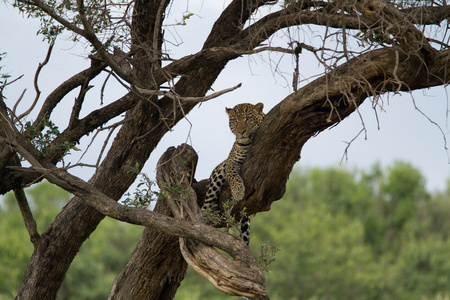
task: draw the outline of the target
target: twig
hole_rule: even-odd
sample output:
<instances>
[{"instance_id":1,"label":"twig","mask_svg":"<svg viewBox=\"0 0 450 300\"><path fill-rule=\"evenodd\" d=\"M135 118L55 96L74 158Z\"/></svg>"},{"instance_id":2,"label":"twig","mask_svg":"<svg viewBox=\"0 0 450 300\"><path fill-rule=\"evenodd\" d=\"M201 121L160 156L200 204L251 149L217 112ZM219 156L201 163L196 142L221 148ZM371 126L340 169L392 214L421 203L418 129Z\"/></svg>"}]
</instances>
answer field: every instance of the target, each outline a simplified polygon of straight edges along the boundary
<instances>
[{"instance_id":1,"label":"twig","mask_svg":"<svg viewBox=\"0 0 450 300\"><path fill-rule=\"evenodd\" d=\"M126 120L122 120L118 122L109 126L97 129L95 133L90 142L86 148L86 149L80 157L77 163L77 165L79 165L81 160L87 152L93 143L97 136L101 131L112 129L108 134L107 138L105 140L101 150L99 156L95 165L97 168L99 165L99 163L107 144L112 133L116 128L126 122L124 121Z\"/></svg>"},{"instance_id":2,"label":"twig","mask_svg":"<svg viewBox=\"0 0 450 300\"><path fill-rule=\"evenodd\" d=\"M343 142L347 144L347 145L344 151L344 153L341 159L340 163L341 165L345 157L345 161L349 160L348 159L348 150L352 143L358 138L361 133L365 131L365 128L362 128L358 133L350 142Z\"/></svg>"},{"instance_id":3,"label":"twig","mask_svg":"<svg viewBox=\"0 0 450 300\"><path fill-rule=\"evenodd\" d=\"M38 67L35 74L34 81L34 86L36 93L35 99L29 109L17 117L17 120L19 120L30 113L34 108L40 96L41 92L39 89L38 84L38 78L40 73L42 69L49 61L54 44L53 40L49 46L45 60L41 63L39 63Z\"/></svg>"},{"instance_id":4,"label":"twig","mask_svg":"<svg viewBox=\"0 0 450 300\"><path fill-rule=\"evenodd\" d=\"M293 90L296 91L297 91L298 87L299 77L299 55L302 51L302 47L300 46L298 42L296 42L297 44L298 45L294 48L295 52L295 67L293 75L292 84L293 82ZM292 47L295 42L291 43Z\"/></svg>"},{"instance_id":5,"label":"twig","mask_svg":"<svg viewBox=\"0 0 450 300\"><path fill-rule=\"evenodd\" d=\"M131 74L128 74L122 70L120 66L116 63L112 57L105 49L103 44L99 41L87 19L86 15L86 11L83 0L77 0L77 4L79 12L79 16L82 23L84 27L84 29L81 35L85 37L92 45L98 52L102 58L112 69L117 75L129 83L133 83L135 80Z\"/></svg>"},{"instance_id":6,"label":"twig","mask_svg":"<svg viewBox=\"0 0 450 300\"><path fill-rule=\"evenodd\" d=\"M16 102L13 107L12 114L17 121L19 121L17 117L16 116L16 111L19 104L23 98L25 94L27 89L24 89L23 91Z\"/></svg>"},{"instance_id":7,"label":"twig","mask_svg":"<svg viewBox=\"0 0 450 300\"><path fill-rule=\"evenodd\" d=\"M396 62L395 67L394 65L393 75L395 79L398 83L398 87L394 93L395 94L397 94L400 90L402 86L402 82L401 81L398 77L397 70L398 72L399 62L399 54L398 50L395 50Z\"/></svg>"},{"instance_id":8,"label":"twig","mask_svg":"<svg viewBox=\"0 0 450 300\"><path fill-rule=\"evenodd\" d=\"M448 163L450 163L450 158L448 154L449 150L447 145L447 141L446 134L438 123L434 121L427 115L418 107L412 94L410 92L413 103L415 109L422 115L432 124L436 126L440 132L443 138L444 142L444 148L447 154L448 159Z\"/></svg>"},{"instance_id":9,"label":"twig","mask_svg":"<svg viewBox=\"0 0 450 300\"><path fill-rule=\"evenodd\" d=\"M222 90L218 92L213 93L209 95L201 97L183 97L177 94L173 91L167 91L153 90L143 89L136 86L136 90L140 93L147 96L160 95L166 96L172 99L178 99L182 101L191 102L204 102L212 99L234 90L241 87L242 85L240 82L239 84L233 87Z\"/></svg>"},{"instance_id":10,"label":"twig","mask_svg":"<svg viewBox=\"0 0 450 300\"><path fill-rule=\"evenodd\" d=\"M1 91L7 86L21 79L24 75L21 75L15 79L13 79L13 80L9 82L6 79L5 82L1 85L0 86L0 91Z\"/></svg>"},{"instance_id":11,"label":"twig","mask_svg":"<svg viewBox=\"0 0 450 300\"><path fill-rule=\"evenodd\" d=\"M102 157L108 143L110 138L117 127L125 123L125 120L120 121L108 127L111 128L105 140L104 141L102 148L100 152L96 163L97 168L100 164L101 157Z\"/></svg>"},{"instance_id":12,"label":"twig","mask_svg":"<svg viewBox=\"0 0 450 300\"><path fill-rule=\"evenodd\" d=\"M104 92L106 87L107 82L111 76L111 74L114 72L110 71L105 79L102 85L100 95L100 105L103 105Z\"/></svg>"}]
</instances>

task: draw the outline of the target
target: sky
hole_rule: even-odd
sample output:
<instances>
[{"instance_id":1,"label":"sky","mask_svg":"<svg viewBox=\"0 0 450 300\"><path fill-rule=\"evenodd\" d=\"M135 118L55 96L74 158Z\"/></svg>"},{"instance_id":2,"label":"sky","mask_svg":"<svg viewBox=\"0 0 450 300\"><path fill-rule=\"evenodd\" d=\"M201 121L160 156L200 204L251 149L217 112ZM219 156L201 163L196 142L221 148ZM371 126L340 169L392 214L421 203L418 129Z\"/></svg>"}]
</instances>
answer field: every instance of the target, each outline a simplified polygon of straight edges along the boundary
<instances>
[{"instance_id":1,"label":"sky","mask_svg":"<svg viewBox=\"0 0 450 300\"><path fill-rule=\"evenodd\" d=\"M310 139L302 149L301 159L295 167L329 167L367 169L375 163L387 166L398 160L410 162L425 175L427 187L430 191L444 190L450 177L449 153L446 149L446 139L450 143L448 123L448 95L444 86L406 94L392 95L381 99L382 109L378 108L375 112L370 101L366 101L359 109L359 114L354 113L336 126ZM250 57L242 57L230 62L214 84L213 89L217 91L242 83L242 87L197 107L169 133L165 136L143 169L151 178L155 178L155 166L160 156L168 147L187 142L192 145L199 155L196 179L200 180L208 177L213 168L227 157L235 138L229 129L225 108L246 102L255 103L263 101L265 113L292 92L291 83L293 64L292 56L276 54L263 54ZM2 73L8 73L13 79L25 74L17 83L8 87L5 92L7 104L11 107L25 88L27 89L24 98L18 107L19 113L25 111L34 99L33 77L38 64L44 60L48 46L37 33L39 22L19 15L15 9L0 2L0 22L3 28L0 32L0 53L7 52L6 57L1 61ZM171 57L176 58L199 51L211 27L225 5L227 1L209 1L192 0L179 2L171 8L165 30L169 42L167 46ZM43 91L37 106L43 102L48 93L69 77L87 67L90 62L82 55L88 53L83 44L74 45L69 39L59 38L56 42L50 62L44 67L39 78L39 87ZM319 72L320 67L311 55L305 51L300 56L301 87L312 80L311 76ZM76 93L71 93L58 107L51 119L62 128L66 125ZM101 107L100 90L105 76L93 82L95 86L88 94L87 106L80 114L85 115L91 110ZM127 92L111 79L107 84L103 101L105 106ZM83 163L95 163L106 133L102 131L83 157ZM71 154L71 161L77 162L82 152L87 149L93 134L83 139L78 147L83 151ZM85 167L71 169L71 173L88 180L94 170ZM186 26L169 26L181 20L185 11L193 13ZM286 42L275 37L271 42L287 48ZM304 37L304 41L314 44L318 32L313 32L313 38ZM345 160L341 161L349 142L353 140ZM32 120L39 109L35 110L26 120ZM366 131L358 136L364 124Z\"/></svg>"}]
</instances>

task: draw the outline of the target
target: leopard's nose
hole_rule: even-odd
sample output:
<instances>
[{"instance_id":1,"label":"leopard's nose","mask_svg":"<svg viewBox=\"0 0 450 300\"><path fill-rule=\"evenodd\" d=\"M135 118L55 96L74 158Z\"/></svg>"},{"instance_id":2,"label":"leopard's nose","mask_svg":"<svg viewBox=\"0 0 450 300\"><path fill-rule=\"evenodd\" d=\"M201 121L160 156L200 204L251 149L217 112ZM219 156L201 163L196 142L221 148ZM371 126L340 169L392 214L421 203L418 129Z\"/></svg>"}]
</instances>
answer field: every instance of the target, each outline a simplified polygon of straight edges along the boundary
<instances>
[{"instance_id":1,"label":"leopard's nose","mask_svg":"<svg viewBox=\"0 0 450 300\"><path fill-rule=\"evenodd\" d=\"M246 131L246 128L242 128L238 130L238 134L239 133L243 135Z\"/></svg>"}]
</instances>

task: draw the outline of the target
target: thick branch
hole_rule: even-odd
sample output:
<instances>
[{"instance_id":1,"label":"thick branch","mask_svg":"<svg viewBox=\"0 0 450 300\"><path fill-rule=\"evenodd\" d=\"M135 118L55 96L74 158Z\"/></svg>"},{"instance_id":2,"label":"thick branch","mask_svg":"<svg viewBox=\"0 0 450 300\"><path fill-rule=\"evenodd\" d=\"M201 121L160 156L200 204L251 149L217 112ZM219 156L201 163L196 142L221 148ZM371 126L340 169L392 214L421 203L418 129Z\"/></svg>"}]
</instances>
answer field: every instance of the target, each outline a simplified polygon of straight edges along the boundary
<instances>
[{"instance_id":1,"label":"thick branch","mask_svg":"<svg viewBox=\"0 0 450 300\"><path fill-rule=\"evenodd\" d=\"M283 196L286 182L294 164L300 159L300 151L308 139L323 130L339 122L355 111L366 98L390 91L396 91L400 88L406 91L444 84L450 81L448 74L450 70L450 51L446 51L426 61L427 67L406 55L393 49L381 49L360 56L349 61L328 74L316 80L284 99L267 114L258 132L249 154L242 168L242 174L246 188L246 199L238 204L235 210L239 211L246 206L248 214L269 210L272 202L278 200Z\"/></svg>"},{"instance_id":2,"label":"thick branch","mask_svg":"<svg viewBox=\"0 0 450 300\"><path fill-rule=\"evenodd\" d=\"M65 170L57 168L49 161L42 156L14 127L11 121L3 114L0 118L0 123L6 130L7 139L2 138L2 141L9 144L32 165L35 170L41 174L50 182L83 199L89 205L101 213L118 220L133 224L151 227L170 235L198 240L206 244L217 247L233 255L234 257L244 259L248 257L248 252L240 250L246 247L244 243L239 243L243 245L236 245L238 240L234 237L204 224L171 218L166 216L160 215L148 210L139 208L132 208L121 205L89 184L85 182L77 177L70 174Z\"/></svg>"},{"instance_id":3,"label":"thick branch","mask_svg":"<svg viewBox=\"0 0 450 300\"><path fill-rule=\"evenodd\" d=\"M180 246L183 256L192 268L211 282L219 290L229 295L240 296L249 299L269 299L264 287L264 276L261 269L251 268L246 267L241 260L234 260L220 254L212 247L201 244L193 240L180 239ZM253 263L256 263L252 256Z\"/></svg>"},{"instance_id":4,"label":"thick branch","mask_svg":"<svg viewBox=\"0 0 450 300\"><path fill-rule=\"evenodd\" d=\"M104 69L105 65L100 63L96 61L91 61L91 66L85 70L80 72L64 82L49 94L41 108L41 109L32 126L34 130L38 129L42 126L42 122L44 118L49 118L53 110L63 97L76 88L82 85L87 81L88 82L94 78Z\"/></svg>"},{"instance_id":5,"label":"thick branch","mask_svg":"<svg viewBox=\"0 0 450 300\"><path fill-rule=\"evenodd\" d=\"M354 14L341 14L338 9L334 4L311 1L300 1L295 4L291 5L284 9L267 15L253 24L229 41L234 48L243 49L252 49L281 29L296 26L311 24L336 28L342 28L360 30L368 29L373 22L365 16ZM397 18L401 18L411 23L420 25L431 24L438 24L447 19L450 6L442 7L418 7L397 11ZM365 3L362 7L368 7ZM378 16L378 20L383 19Z\"/></svg>"},{"instance_id":6,"label":"thick branch","mask_svg":"<svg viewBox=\"0 0 450 300\"><path fill-rule=\"evenodd\" d=\"M446 5L442 6L423 6L408 8L399 10L406 15L404 16L409 19L413 24L422 25L439 25L443 21L447 19L450 14L450 6Z\"/></svg>"},{"instance_id":7,"label":"thick branch","mask_svg":"<svg viewBox=\"0 0 450 300\"><path fill-rule=\"evenodd\" d=\"M234 239L232 248L238 248L243 257L233 259L220 253L213 247L202 244L192 240L180 239L180 248L184 258L196 271L206 278L220 290L226 294L242 296L254 299L268 299L264 286L264 276L248 247L242 247L244 241ZM196 153L190 146L183 144L177 148L171 147L164 153L158 163L157 182L162 192L165 196L163 201L167 203L176 219L188 219L203 223L202 212L197 203L197 197L191 186L191 180L194 174L198 158Z\"/></svg>"},{"instance_id":8,"label":"thick branch","mask_svg":"<svg viewBox=\"0 0 450 300\"><path fill-rule=\"evenodd\" d=\"M160 70L162 50L161 49L163 42L163 31L161 26L165 16L165 11L170 2L169 0L137 0L134 5L131 28L131 51L133 54L133 64L136 76L143 87L148 88L157 89L161 83L154 79L153 73ZM168 79L166 76L165 81Z\"/></svg>"}]
</instances>

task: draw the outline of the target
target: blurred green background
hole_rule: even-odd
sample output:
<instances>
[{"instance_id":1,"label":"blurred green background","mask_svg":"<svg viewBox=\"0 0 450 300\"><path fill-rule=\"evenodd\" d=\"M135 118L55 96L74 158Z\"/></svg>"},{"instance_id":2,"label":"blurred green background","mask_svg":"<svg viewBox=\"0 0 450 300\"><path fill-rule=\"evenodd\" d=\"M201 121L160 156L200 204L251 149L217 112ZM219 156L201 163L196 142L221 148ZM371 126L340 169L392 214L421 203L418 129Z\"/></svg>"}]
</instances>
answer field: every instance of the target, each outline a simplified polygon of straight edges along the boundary
<instances>
[{"instance_id":1,"label":"blurred green background","mask_svg":"<svg viewBox=\"0 0 450 300\"><path fill-rule=\"evenodd\" d=\"M368 170L342 168L312 169L296 169L291 175L284 198L274 203L270 212L259 214L252 218L251 245L252 252L258 257L262 243L273 242L279 249L266 275L266 287L272 299L402 299L439 300L450 299L450 180L445 191L427 191L424 178L420 171L409 163L398 162L385 169L376 164ZM142 228L106 218L83 246L70 268L58 295L58 299L106 299L113 280L127 262L142 232ZM0 299L13 299L33 250L18 207L12 194L8 194L0 202ZM44 181L26 191L41 234L71 197L68 193ZM207 281L190 269L175 299L230 299L231 297L220 293Z\"/></svg>"}]
</instances>

